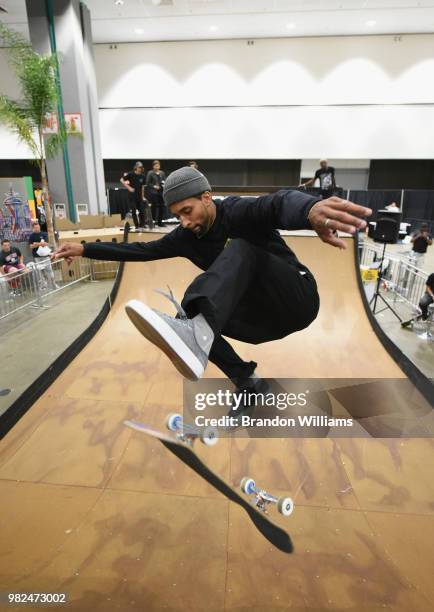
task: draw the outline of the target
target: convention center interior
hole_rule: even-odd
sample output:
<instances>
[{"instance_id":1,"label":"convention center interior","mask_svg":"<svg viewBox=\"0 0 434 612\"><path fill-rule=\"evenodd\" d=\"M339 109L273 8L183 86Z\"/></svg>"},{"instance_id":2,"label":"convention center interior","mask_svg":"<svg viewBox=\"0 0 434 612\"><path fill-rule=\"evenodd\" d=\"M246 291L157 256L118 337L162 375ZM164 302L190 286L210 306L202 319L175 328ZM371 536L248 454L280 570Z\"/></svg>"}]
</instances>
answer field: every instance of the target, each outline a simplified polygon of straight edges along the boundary
<instances>
[{"instance_id":1,"label":"convention center interior","mask_svg":"<svg viewBox=\"0 0 434 612\"><path fill-rule=\"evenodd\" d=\"M434 602L434 0L0 0L0 608L7 610L71 609L84 611L432 612Z\"/></svg>"}]
</instances>

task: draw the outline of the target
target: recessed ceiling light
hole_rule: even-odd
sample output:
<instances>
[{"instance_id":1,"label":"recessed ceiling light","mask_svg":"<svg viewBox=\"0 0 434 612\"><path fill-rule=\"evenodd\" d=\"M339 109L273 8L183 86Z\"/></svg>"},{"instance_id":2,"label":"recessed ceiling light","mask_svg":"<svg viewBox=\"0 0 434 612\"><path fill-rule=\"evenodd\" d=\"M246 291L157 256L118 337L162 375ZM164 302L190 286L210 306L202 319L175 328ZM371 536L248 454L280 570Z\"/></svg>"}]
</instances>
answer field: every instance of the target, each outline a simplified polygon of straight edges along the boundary
<instances>
[{"instance_id":1,"label":"recessed ceiling light","mask_svg":"<svg viewBox=\"0 0 434 612\"><path fill-rule=\"evenodd\" d=\"M294 29L296 26L296 24L291 22L286 24L287 29Z\"/></svg>"},{"instance_id":2,"label":"recessed ceiling light","mask_svg":"<svg viewBox=\"0 0 434 612\"><path fill-rule=\"evenodd\" d=\"M137 28L133 31L137 34L142 34L144 33L144 29L140 28Z\"/></svg>"},{"instance_id":3,"label":"recessed ceiling light","mask_svg":"<svg viewBox=\"0 0 434 612\"><path fill-rule=\"evenodd\" d=\"M115 4L116 6L120 6L124 4L124 0L115 0Z\"/></svg>"},{"instance_id":4,"label":"recessed ceiling light","mask_svg":"<svg viewBox=\"0 0 434 612\"><path fill-rule=\"evenodd\" d=\"M216 31L220 28L216 25L212 25L209 27L210 31Z\"/></svg>"},{"instance_id":5,"label":"recessed ceiling light","mask_svg":"<svg viewBox=\"0 0 434 612\"><path fill-rule=\"evenodd\" d=\"M366 24L368 27L372 27L376 25L378 23L374 20L370 20L366 22Z\"/></svg>"}]
</instances>

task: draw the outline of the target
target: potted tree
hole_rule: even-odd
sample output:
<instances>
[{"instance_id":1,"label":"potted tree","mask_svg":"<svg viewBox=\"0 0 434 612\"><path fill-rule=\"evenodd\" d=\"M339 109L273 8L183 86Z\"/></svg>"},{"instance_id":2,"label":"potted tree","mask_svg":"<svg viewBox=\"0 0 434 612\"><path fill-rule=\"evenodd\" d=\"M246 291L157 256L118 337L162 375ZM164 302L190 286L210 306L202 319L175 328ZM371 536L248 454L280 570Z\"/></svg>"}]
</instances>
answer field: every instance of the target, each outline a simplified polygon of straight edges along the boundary
<instances>
[{"instance_id":1,"label":"potted tree","mask_svg":"<svg viewBox=\"0 0 434 612\"><path fill-rule=\"evenodd\" d=\"M46 210L48 237L50 243L55 244L52 210L46 166L46 159L52 159L60 153L68 137L63 120L58 114L60 98L60 89L58 83L58 58L56 54L42 55L34 51L29 42L24 39L22 35L12 30L0 22L0 37L7 49L9 57L9 62L16 75L21 91L21 96L20 100L14 100L7 96L0 94L0 121L17 135L19 139L27 145L33 154L33 161L39 167ZM48 122L57 116L57 133L45 134Z\"/></svg>"}]
</instances>

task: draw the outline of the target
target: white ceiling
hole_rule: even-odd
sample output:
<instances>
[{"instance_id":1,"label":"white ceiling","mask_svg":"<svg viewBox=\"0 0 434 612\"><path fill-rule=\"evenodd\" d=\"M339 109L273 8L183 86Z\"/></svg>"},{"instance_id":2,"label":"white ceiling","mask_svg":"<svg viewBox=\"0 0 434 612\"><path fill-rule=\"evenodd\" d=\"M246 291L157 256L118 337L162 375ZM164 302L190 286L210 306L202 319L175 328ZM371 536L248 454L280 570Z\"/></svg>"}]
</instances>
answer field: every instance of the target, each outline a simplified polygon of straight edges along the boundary
<instances>
[{"instance_id":1,"label":"white ceiling","mask_svg":"<svg viewBox=\"0 0 434 612\"><path fill-rule=\"evenodd\" d=\"M428 33L434 33L434 0L219 0L124 0L123 5L116 5L114 0L84 0L91 12L94 43L240 38L256 38L345 35ZM0 6L7 8L8 14L0 12L0 18L28 36L25 0L0 0Z\"/></svg>"}]
</instances>

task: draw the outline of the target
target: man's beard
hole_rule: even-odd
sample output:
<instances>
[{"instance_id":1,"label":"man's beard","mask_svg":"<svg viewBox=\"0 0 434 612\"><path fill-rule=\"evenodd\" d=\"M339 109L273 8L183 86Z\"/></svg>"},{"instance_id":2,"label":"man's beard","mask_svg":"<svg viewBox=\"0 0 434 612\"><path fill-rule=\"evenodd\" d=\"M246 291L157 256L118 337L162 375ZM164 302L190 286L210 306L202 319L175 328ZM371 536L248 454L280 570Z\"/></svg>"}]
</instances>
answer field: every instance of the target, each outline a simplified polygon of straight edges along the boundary
<instances>
[{"instance_id":1,"label":"man's beard","mask_svg":"<svg viewBox=\"0 0 434 612\"><path fill-rule=\"evenodd\" d=\"M194 231L196 238L200 239L204 236L205 236L208 230L208 227L205 227L203 225L197 226L196 227L200 228L196 231Z\"/></svg>"},{"instance_id":2,"label":"man's beard","mask_svg":"<svg viewBox=\"0 0 434 612\"><path fill-rule=\"evenodd\" d=\"M197 224L199 225L195 226L200 228L198 232L194 231L196 238L200 239L205 236L208 232L210 228L211 225L209 216L207 216L207 217L204 224Z\"/></svg>"}]
</instances>

